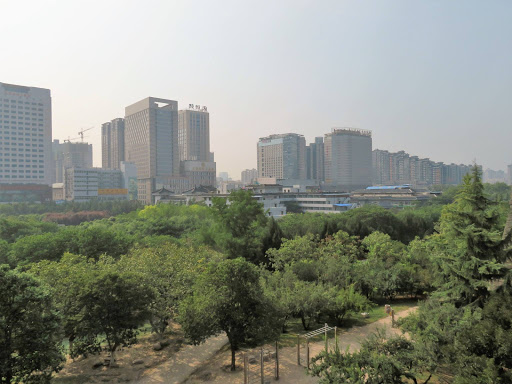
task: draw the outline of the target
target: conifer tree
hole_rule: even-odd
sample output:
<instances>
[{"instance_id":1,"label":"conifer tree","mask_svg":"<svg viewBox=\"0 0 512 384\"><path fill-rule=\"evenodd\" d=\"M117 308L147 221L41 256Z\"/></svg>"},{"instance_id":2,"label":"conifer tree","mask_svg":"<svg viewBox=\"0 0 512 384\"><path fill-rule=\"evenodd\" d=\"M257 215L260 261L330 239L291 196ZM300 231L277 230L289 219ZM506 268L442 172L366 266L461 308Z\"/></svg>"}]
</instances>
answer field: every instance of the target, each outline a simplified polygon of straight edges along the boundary
<instances>
[{"instance_id":1,"label":"conifer tree","mask_svg":"<svg viewBox=\"0 0 512 384\"><path fill-rule=\"evenodd\" d=\"M502 278L506 271L504 264L510 252L505 249L502 239L502 232L498 225L499 214L495 203L491 201L485 196L479 168L475 164L471 173L465 176L462 188L453 203L445 207L442 214L440 224L440 235L437 239L435 261L439 269L438 289L436 294L460 306L474 303L482 306L489 294L489 284L491 280Z\"/></svg>"}]
</instances>

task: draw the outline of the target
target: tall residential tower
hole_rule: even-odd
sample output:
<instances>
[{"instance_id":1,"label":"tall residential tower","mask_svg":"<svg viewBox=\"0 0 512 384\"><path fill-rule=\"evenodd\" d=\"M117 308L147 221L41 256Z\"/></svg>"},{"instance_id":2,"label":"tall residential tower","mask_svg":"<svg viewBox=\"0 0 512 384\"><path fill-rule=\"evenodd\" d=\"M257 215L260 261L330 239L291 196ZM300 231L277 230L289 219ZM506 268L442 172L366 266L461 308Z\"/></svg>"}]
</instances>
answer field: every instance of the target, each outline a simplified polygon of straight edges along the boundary
<instances>
[{"instance_id":1,"label":"tall residential tower","mask_svg":"<svg viewBox=\"0 0 512 384\"><path fill-rule=\"evenodd\" d=\"M325 164L325 183L335 189L352 190L366 187L371 185L372 167L372 136L371 131L351 128L333 128L331 133L326 134L324 142Z\"/></svg>"},{"instance_id":2,"label":"tall residential tower","mask_svg":"<svg viewBox=\"0 0 512 384\"><path fill-rule=\"evenodd\" d=\"M102 124L101 132L102 136L102 168L107 169L120 169L120 163L125 160L125 120L122 118L117 118L109 122Z\"/></svg>"},{"instance_id":3,"label":"tall residential tower","mask_svg":"<svg viewBox=\"0 0 512 384\"><path fill-rule=\"evenodd\" d=\"M0 83L0 183L23 184L51 184L53 176L52 133L52 111L50 90L48 89Z\"/></svg>"}]
</instances>

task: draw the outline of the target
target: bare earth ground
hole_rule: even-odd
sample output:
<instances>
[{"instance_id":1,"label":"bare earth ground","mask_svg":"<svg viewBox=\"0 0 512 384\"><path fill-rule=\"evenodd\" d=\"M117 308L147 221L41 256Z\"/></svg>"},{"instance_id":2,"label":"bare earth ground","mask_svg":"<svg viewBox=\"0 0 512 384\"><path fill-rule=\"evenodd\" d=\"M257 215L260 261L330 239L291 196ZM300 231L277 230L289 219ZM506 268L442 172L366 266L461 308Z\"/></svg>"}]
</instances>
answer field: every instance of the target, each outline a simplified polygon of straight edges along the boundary
<instances>
[{"instance_id":1,"label":"bare earth ground","mask_svg":"<svg viewBox=\"0 0 512 384\"><path fill-rule=\"evenodd\" d=\"M154 336L142 338L139 343L116 354L117 368L102 367L94 369L93 364L101 359L95 356L75 361L68 361L62 371L51 382L55 384L86 384L109 383L160 384L178 384L182 383L193 384L205 383L226 384L240 384L244 383L243 364L243 351L237 352L237 371L233 372L229 370L231 355L225 334L209 339L200 346L185 345L179 328L175 328L173 334L169 337L170 345L160 351L154 351L152 346L155 341ZM297 365L297 350L295 346L279 348L279 356L280 384L308 384L318 383L318 379L307 375L305 367ZM401 333L398 329L391 328L391 318L388 317L367 325L351 328L338 334L339 346L344 351L348 346L352 352L358 350L362 341L368 336L380 329L385 330L388 335ZM310 342L310 356L312 357L319 353L325 346L324 342ZM395 318L400 318L416 310L416 306L395 314ZM272 377L274 366L267 365L269 373L267 381L276 382ZM259 350L247 351L249 355L256 355ZM143 364L132 364L136 360L142 360ZM264 348L272 351L274 347L269 345ZM330 339L329 345L334 346L334 340ZM252 369L257 370L258 365L254 364Z\"/></svg>"},{"instance_id":2,"label":"bare earth ground","mask_svg":"<svg viewBox=\"0 0 512 384\"><path fill-rule=\"evenodd\" d=\"M160 351L154 351L152 346L156 341L155 336L150 336L142 337L137 344L116 353L116 363L120 366L117 368L109 368L105 367L93 368L94 363L102 361L107 354L103 353L100 356L92 356L85 359L78 359L74 361L70 359L66 362L64 369L55 376L52 380L52 384L84 384L107 383L116 383L131 382L137 380L142 374L146 370L169 361L182 347L184 339L178 327L174 327L172 334L165 338L171 343ZM142 360L143 364L132 364L136 360Z\"/></svg>"},{"instance_id":3,"label":"bare earth ground","mask_svg":"<svg viewBox=\"0 0 512 384\"><path fill-rule=\"evenodd\" d=\"M229 348L224 348L212 358L206 362L187 379L184 383L191 384L207 383L224 384L230 383L237 384L244 384L243 361L243 352L237 353L237 372L229 372L229 366L231 358L231 353ZM361 343L370 335L381 329L385 331L387 335L394 335L401 334L401 330L391 327L391 318L388 317L367 325L359 327L354 327L338 335L340 349L344 351L348 347L351 352L357 351L360 347ZM282 384L309 384L318 383L318 378L307 375L305 367L297 365L297 347L284 347L279 350L280 369L280 378L278 382ZM324 342L317 342L315 343L310 343L310 356L312 357L316 355L325 348ZM399 312L395 315L395 319L403 317L416 310L418 307L413 307L406 310ZM334 338L328 341L330 346L334 346ZM265 381L276 382L273 378L270 377ZM266 349L272 350L273 346L265 346ZM250 381L255 382L259 383L259 381Z\"/></svg>"}]
</instances>

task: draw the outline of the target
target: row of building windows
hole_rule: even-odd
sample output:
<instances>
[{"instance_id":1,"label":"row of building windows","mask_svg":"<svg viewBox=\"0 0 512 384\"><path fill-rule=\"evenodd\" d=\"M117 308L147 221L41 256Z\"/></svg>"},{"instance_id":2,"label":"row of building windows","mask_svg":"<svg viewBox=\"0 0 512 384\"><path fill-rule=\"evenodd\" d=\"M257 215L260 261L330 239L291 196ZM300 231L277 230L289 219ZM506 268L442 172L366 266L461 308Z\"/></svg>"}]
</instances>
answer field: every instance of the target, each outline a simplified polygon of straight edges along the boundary
<instances>
[{"instance_id":1,"label":"row of building windows","mask_svg":"<svg viewBox=\"0 0 512 384\"><path fill-rule=\"evenodd\" d=\"M38 155L32 154L34 155L28 154L24 155L24 154L9 153L5 153L5 154L0 152L0 158L5 155L6 157L10 156L17 157L15 156L24 157L37 157L42 158L45 156L43 155Z\"/></svg>"},{"instance_id":2,"label":"row of building windows","mask_svg":"<svg viewBox=\"0 0 512 384\"><path fill-rule=\"evenodd\" d=\"M24 152L26 149L26 152L31 152L29 151L36 152L44 152L43 150L39 149L40 150L32 148L34 149L25 148L27 149L21 148L13 148L15 147L9 148L4 148L0 147L0 150L9 150L12 152L17 152L15 151Z\"/></svg>"},{"instance_id":3,"label":"row of building windows","mask_svg":"<svg viewBox=\"0 0 512 384\"><path fill-rule=\"evenodd\" d=\"M3 99L4 102L16 103L21 104L30 105L34 105L43 106L43 104L41 103L29 102L19 101L7 99ZM3 105L1 104L0 104L1 107ZM6 105L8 104L3 104Z\"/></svg>"},{"instance_id":4,"label":"row of building windows","mask_svg":"<svg viewBox=\"0 0 512 384\"><path fill-rule=\"evenodd\" d=\"M3 120L3 123L6 124L23 124L23 122L19 122L13 121ZM42 122L44 120L41 118L37 118L39 119L33 118L28 118L27 116L26 120L38 121ZM18 117L19 120L23 120L25 118L21 117ZM11 119L15 119L17 117L12 116ZM9 116L4 116L4 118L9 118Z\"/></svg>"},{"instance_id":5,"label":"row of building windows","mask_svg":"<svg viewBox=\"0 0 512 384\"><path fill-rule=\"evenodd\" d=\"M0 125L0 132L4 129L11 129L16 130L11 132L15 133L13 132L18 132L19 136L20 135L24 134L20 131L26 130L24 131L40 132L44 132L43 128L33 128L39 126L37 125L42 126L42 124L35 124L26 123L24 128L22 125L20 122L20 125L16 126L4 126Z\"/></svg>"}]
</instances>

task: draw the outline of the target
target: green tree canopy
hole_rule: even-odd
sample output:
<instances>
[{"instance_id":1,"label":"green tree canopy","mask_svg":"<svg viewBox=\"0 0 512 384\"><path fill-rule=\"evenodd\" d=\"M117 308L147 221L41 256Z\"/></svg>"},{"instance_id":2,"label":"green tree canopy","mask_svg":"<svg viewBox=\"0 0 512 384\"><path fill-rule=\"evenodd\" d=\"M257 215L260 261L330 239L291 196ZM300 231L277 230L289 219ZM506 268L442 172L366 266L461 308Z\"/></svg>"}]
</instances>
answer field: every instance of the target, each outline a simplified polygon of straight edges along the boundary
<instances>
[{"instance_id":1,"label":"green tree canopy","mask_svg":"<svg viewBox=\"0 0 512 384\"><path fill-rule=\"evenodd\" d=\"M235 370L235 353L242 344L254 344L261 341L265 338L272 339L272 335L277 336L280 328L276 310L265 296L259 280L259 273L258 268L242 258L238 258L210 264L207 269L199 278L194 287L192 295L185 299L180 308L180 321L187 336L196 344L203 342L206 338L224 331L230 343L232 355L231 370Z\"/></svg>"},{"instance_id":2,"label":"green tree canopy","mask_svg":"<svg viewBox=\"0 0 512 384\"><path fill-rule=\"evenodd\" d=\"M261 249L267 220L261 204L254 199L251 191L241 190L235 190L230 194L228 199L222 198L213 198L213 209L218 219L226 230L225 236L219 233L223 247L230 258L242 257L256 264L263 262Z\"/></svg>"},{"instance_id":3,"label":"green tree canopy","mask_svg":"<svg viewBox=\"0 0 512 384\"><path fill-rule=\"evenodd\" d=\"M83 294L79 299L83 306L83 315L80 329L83 337L92 339L104 336L111 354L111 362L115 361L115 352L121 346L127 346L136 343L137 329L149 318L148 305L152 299L152 292L141 284L140 278L137 274L121 273L106 269L102 271L92 280L88 282Z\"/></svg>"},{"instance_id":4,"label":"green tree canopy","mask_svg":"<svg viewBox=\"0 0 512 384\"><path fill-rule=\"evenodd\" d=\"M195 248L170 244L164 244L157 247L147 248L138 248L133 250L121 259L117 265L118 270L139 274L143 284L153 291L152 300L146 304L150 312L150 321L153 331L162 336L170 322L174 320L177 314L179 303L190 294L195 280L199 274L205 270L209 261L213 259L218 260L222 259L221 255L204 247Z\"/></svg>"},{"instance_id":5,"label":"green tree canopy","mask_svg":"<svg viewBox=\"0 0 512 384\"><path fill-rule=\"evenodd\" d=\"M54 309L48 291L43 287L30 275L9 269L6 265L0 265L0 382L5 384L38 382L43 383L49 383L52 374L60 369L63 358L61 350L59 334L59 317Z\"/></svg>"},{"instance_id":6,"label":"green tree canopy","mask_svg":"<svg viewBox=\"0 0 512 384\"><path fill-rule=\"evenodd\" d=\"M438 268L439 276L437 293L447 299L460 305L464 305L476 302L482 305L489 293L489 282L493 279L502 278L507 270L503 264L510 256L510 249L505 248L502 239L502 227L498 226L499 214L494 203L488 199L485 194L478 167L475 165L471 174L465 176L463 185L454 202L444 208L440 223L440 235L432 238L435 245L435 256L434 260Z\"/></svg>"}]
</instances>

